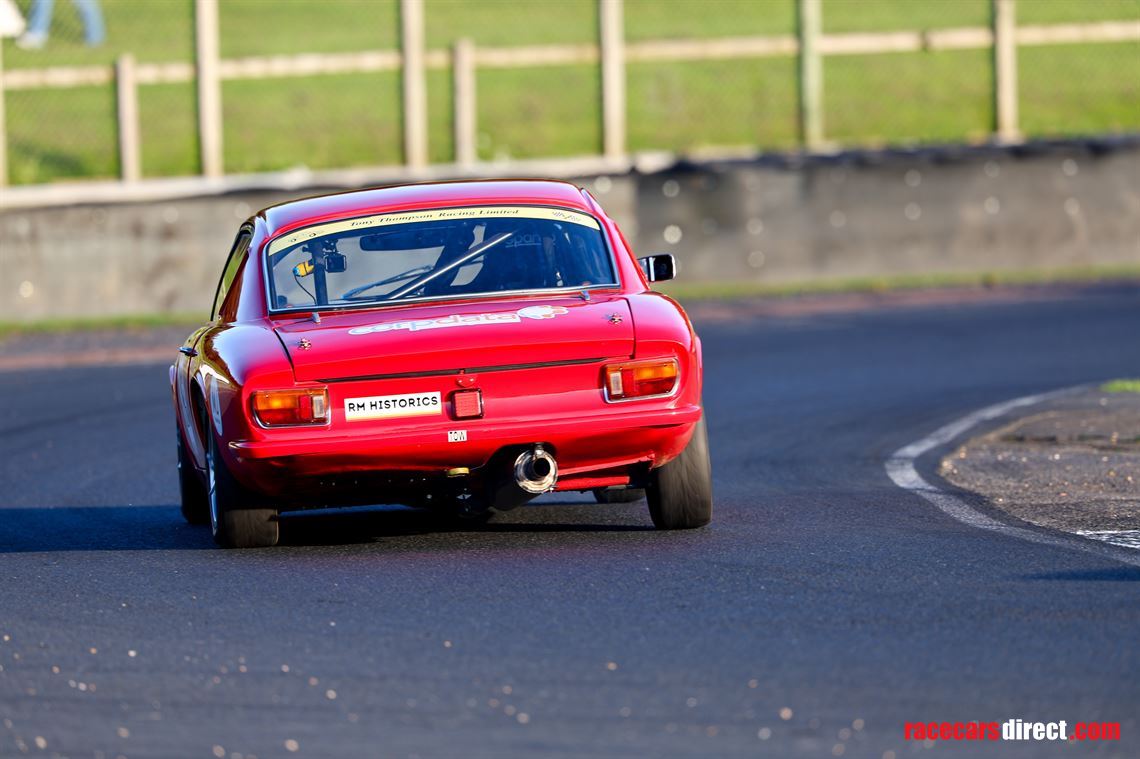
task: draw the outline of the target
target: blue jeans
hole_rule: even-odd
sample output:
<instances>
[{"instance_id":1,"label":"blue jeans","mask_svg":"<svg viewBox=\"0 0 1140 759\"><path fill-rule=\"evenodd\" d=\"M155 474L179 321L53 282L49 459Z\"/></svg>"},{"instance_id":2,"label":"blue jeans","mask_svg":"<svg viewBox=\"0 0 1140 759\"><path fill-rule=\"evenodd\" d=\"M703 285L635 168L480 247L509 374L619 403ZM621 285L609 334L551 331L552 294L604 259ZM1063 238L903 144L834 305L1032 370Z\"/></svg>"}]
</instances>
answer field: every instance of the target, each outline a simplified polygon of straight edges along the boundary
<instances>
[{"instance_id":1,"label":"blue jeans","mask_svg":"<svg viewBox=\"0 0 1140 759\"><path fill-rule=\"evenodd\" d=\"M103 19L98 0L70 0L82 18L86 45L95 46L104 42L105 34ZM34 0L30 13L27 34L44 38L48 38L53 11L54 0Z\"/></svg>"}]
</instances>

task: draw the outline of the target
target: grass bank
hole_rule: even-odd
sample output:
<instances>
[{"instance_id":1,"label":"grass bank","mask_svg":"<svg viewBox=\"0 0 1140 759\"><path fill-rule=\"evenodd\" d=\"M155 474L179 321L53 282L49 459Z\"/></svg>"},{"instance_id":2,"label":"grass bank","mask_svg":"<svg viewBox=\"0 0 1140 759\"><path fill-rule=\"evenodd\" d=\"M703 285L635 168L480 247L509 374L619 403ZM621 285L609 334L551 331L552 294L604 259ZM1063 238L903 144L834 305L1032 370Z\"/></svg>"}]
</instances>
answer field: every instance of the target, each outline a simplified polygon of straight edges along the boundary
<instances>
[{"instance_id":1,"label":"grass bank","mask_svg":"<svg viewBox=\"0 0 1140 759\"><path fill-rule=\"evenodd\" d=\"M400 77L385 73L226 82L223 87L225 164L229 172L271 171L301 165L316 169L400 162ZM967 50L828 57L825 61L825 121L828 138L843 146L987 140L993 118L989 51ZM785 150L796 142L795 60L790 57L628 65L627 76L629 149L688 151L720 145ZM478 75L478 152L486 160L587 154L601 150L598 67L569 65L526 69L481 70ZM1140 130L1140 42L1025 47L1018 52L1022 130L1028 138ZM117 176L114 90L111 86L6 92L11 183L37 183L76 177ZM396 48L397 0L264 3L258 0L230 0L220 5L222 56L233 57ZM6 68L107 64L124 51L147 63L191 59L193 33L192 2L104 1L108 40L102 48L86 49L73 8L58 2L52 38L43 50L26 51L5 40L3 58ZM426 17L428 47L444 48L463 35L486 47L594 42L597 22L596 0L488 0L481 3L427 0ZM627 40L794 34L794 0L625 0ZM140 88L144 176L192 175L198 170L193 83ZM824 0L824 31L839 33L987 25L990 0L919 2L915 0ZM1140 0L1036 0L1018 4L1018 22L1032 24L1140 19ZM449 72L429 74L429 147L433 162L453 159Z\"/></svg>"}]
</instances>

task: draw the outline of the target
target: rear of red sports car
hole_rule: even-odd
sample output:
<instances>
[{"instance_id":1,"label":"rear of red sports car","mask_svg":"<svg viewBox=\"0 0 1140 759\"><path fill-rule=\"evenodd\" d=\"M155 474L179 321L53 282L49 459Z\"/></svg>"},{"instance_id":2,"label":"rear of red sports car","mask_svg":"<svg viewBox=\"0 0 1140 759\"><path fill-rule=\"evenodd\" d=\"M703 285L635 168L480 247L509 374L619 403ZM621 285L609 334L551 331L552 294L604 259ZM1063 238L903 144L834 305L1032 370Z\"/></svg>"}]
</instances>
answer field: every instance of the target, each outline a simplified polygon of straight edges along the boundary
<instances>
[{"instance_id":1,"label":"rear of red sports car","mask_svg":"<svg viewBox=\"0 0 1140 759\"><path fill-rule=\"evenodd\" d=\"M172 373L179 419L184 512L191 521L209 521L221 545L250 546L276 543L280 510L396 502L472 518L513 508L547 491L593 491L602 502L648 497L653 522L663 528L699 527L711 518L708 454L702 418L700 344L680 306L648 288L643 266L665 278L671 259L636 262L616 227L587 193L563 182L490 182L414 186L332 196L267 209L248 226L248 241L236 245L219 290L215 320L191 337Z\"/></svg>"}]
</instances>

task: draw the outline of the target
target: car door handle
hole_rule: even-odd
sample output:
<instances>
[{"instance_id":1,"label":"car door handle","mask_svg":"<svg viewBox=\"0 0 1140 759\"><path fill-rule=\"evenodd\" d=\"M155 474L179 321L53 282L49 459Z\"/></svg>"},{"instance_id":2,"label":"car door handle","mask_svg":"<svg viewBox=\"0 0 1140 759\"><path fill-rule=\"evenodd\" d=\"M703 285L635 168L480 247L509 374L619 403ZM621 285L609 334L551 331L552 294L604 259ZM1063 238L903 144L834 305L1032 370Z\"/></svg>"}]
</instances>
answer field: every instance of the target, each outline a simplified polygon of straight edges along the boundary
<instances>
[{"instance_id":1,"label":"car door handle","mask_svg":"<svg viewBox=\"0 0 1140 759\"><path fill-rule=\"evenodd\" d=\"M197 351L193 348L188 346L184 346L179 348L179 352L189 357L194 357L198 355Z\"/></svg>"}]
</instances>

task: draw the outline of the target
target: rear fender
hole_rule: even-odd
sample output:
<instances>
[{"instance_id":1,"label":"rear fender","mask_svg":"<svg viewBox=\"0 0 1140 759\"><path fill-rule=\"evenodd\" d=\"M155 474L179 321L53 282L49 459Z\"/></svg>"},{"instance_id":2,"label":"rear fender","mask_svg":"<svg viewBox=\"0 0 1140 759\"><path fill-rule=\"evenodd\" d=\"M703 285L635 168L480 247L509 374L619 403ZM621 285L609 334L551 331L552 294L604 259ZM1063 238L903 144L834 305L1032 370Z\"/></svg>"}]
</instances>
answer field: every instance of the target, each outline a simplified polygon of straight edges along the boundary
<instances>
[{"instance_id":1,"label":"rear fender","mask_svg":"<svg viewBox=\"0 0 1140 759\"><path fill-rule=\"evenodd\" d=\"M278 338L266 323L254 323L223 325L208 333L201 342L200 361L191 380L197 386L204 403L208 428L222 443L221 452L232 472L241 480L240 464L225 443L235 439L257 438L262 430L252 420L249 398L258 389L291 387L295 385L292 367Z\"/></svg>"},{"instance_id":2,"label":"rear fender","mask_svg":"<svg viewBox=\"0 0 1140 759\"><path fill-rule=\"evenodd\" d=\"M679 404L699 404L702 390L703 371L700 342L687 315L677 302L660 293L649 291L626 296L634 321L636 340L636 359L649 358L670 354L677 355L681 370L681 386L676 399Z\"/></svg>"},{"instance_id":3,"label":"rear fender","mask_svg":"<svg viewBox=\"0 0 1140 759\"><path fill-rule=\"evenodd\" d=\"M195 387L193 377L195 358L179 352L169 371L177 427L185 450L192 464L201 471L205 469L205 454L194 402ZM184 347L197 348L208 327L202 327L190 335L184 342Z\"/></svg>"}]
</instances>

